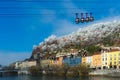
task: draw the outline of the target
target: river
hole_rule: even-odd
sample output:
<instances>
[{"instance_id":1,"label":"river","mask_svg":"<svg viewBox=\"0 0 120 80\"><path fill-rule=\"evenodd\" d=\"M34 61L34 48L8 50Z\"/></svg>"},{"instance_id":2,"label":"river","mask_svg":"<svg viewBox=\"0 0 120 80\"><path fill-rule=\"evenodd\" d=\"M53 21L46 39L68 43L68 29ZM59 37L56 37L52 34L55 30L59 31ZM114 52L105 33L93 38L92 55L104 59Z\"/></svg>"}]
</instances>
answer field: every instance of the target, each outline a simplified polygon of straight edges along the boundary
<instances>
[{"instance_id":1,"label":"river","mask_svg":"<svg viewBox=\"0 0 120 80\"><path fill-rule=\"evenodd\" d=\"M22 76L8 76L0 77L0 80L120 80L120 78L107 77L99 76L95 76L93 77L94 76L87 77L89 76L85 77L63 77L49 76L34 76L36 77L24 75Z\"/></svg>"}]
</instances>

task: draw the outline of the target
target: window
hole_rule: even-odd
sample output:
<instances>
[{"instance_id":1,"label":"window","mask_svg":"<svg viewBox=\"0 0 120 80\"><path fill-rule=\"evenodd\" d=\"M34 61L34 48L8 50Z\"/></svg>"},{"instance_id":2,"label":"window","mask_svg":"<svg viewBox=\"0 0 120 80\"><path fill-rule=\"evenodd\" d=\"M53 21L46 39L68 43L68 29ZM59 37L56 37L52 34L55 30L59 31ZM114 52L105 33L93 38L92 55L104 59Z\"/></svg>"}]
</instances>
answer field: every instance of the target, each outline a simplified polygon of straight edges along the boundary
<instances>
[{"instance_id":1,"label":"window","mask_svg":"<svg viewBox=\"0 0 120 80\"><path fill-rule=\"evenodd\" d=\"M110 62L110 65L112 65L112 62Z\"/></svg>"},{"instance_id":2,"label":"window","mask_svg":"<svg viewBox=\"0 0 120 80\"><path fill-rule=\"evenodd\" d=\"M110 57L110 60L112 60L112 57Z\"/></svg>"},{"instance_id":3,"label":"window","mask_svg":"<svg viewBox=\"0 0 120 80\"><path fill-rule=\"evenodd\" d=\"M105 64L107 65L107 61Z\"/></svg>"},{"instance_id":4,"label":"window","mask_svg":"<svg viewBox=\"0 0 120 80\"><path fill-rule=\"evenodd\" d=\"M119 55L120 57L120 52Z\"/></svg>"},{"instance_id":5,"label":"window","mask_svg":"<svg viewBox=\"0 0 120 80\"><path fill-rule=\"evenodd\" d=\"M110 62L110 68L112 68L112 62Z\"/></svg>"},{"instance_id":6,"label":"window","mask_svg":"<svg viewBox=\"0 0 120 80\"><path fill-rule=\"evenodd\" d=\"M106 60L107 62L107 57Z\"/></svg>"},{"instance_id":7,"label":"window","mask_svg":"<svg viewBox=\"0 0 120 80\"><path fill-rule=\"evenodd\" d=\"M112 57L112 54L110 54L110 57Z\"/></svg>"},{"instance_id":8,"label":"window","mask_svg":"<svg viewBox=\"0 0 120 80\"><path fill-rule=\"evenodd\" d=\"M114 60L116 60L116 57L114 57Z\"/></svg>"},{"instance_id":9,"label":"window","mask_svg":"<svg viewBox=\"0 0 120 80\"><path fill-rule=\"evenodd\" d=\"M116 64L116 61L113 63Z\"/></svg>"},{"instance_id":10,"label":"window","mask_svg":"<svg viewBox=\"0 0 120 80\"><path fill-rule=\"evenodd\" d=\"M102 60L104 61L104 57Z\"/></svg>"},{"instance_id":11,"label":"window","mask_svg":"<svg viewBox=\"0 0 120 80\"><path fill-rule=\"evenodd\" d=\"M114 54L114 57L116 57L116 54Z\"/></svg>"}]
</instances>

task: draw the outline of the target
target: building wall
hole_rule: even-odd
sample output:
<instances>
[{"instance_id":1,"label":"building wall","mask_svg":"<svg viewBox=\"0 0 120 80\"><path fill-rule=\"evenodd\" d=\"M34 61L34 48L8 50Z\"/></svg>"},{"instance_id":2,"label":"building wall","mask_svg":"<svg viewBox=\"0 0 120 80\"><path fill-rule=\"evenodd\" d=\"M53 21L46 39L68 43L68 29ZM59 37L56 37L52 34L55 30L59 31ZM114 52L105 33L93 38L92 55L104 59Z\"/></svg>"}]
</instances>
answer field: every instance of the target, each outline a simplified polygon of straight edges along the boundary
<instances>
[{"instance_id":1,"label":"building wall","mask_svg":"<svg viewBox=\"0 0 120 80\"><path fill-rule=\"evenodd\" d=\"M50 59L45 59L47 60L41 60L41 67L44 68L48 68L53 65L52 64L52 63Z\"/></svg>"},{"instance_id":2,"label":"building wall","mask_svg":"<svg viewBox=\"0 0 120 80\"><path fill-rule=\"evenodd\" d=\"M83 64L86 63L86 57L84 55L82 58L82 62Z\"/></svg>"},{"instance_id":3,"label":"building wall","mask_svg":"<svg viewBox=\"0 0 120 80\"><path fill-rule=\"evenodd\" d=\"M22 70L25 70L32 66L36 66L36 61L24 61L19 64L19 68Z\"/></svg>"},{"instance_id":4,"label":"building wall","mask_svg":"<svg viewBox=\"0 0 120 80\"><path fill-rule=\"evenodd\" d=\"M56 58L55 60L51 60L51 66L53 67L57 67L58 65Z\"/></svg>"},{"instance_id":5,"label":"building wall","mask_svg":"<svg viewBox=\"0 0 120 80\"><path fill-rule=\"evenodd\" d=\"M108 56L108 51L104 51L101 53L102 59L102 68L108 68L108 58L109 54Z\"/></svg>"},{"instance_id":6,"label":"building wall","mask_svg":"<svg viewBox=\"0 0 120 80\"><path fill-rule=\"evenodd\" d=\"M67 58L63 59L63 63L66 63L70 66L72 66L80 64L82 62L82 58L80 57L76 57L70 58L72 57L65 57Z\"/></svg>"},{"instance_id":7,"label":"building wall","mask_svg":"<svg viewBox=\"0 0 120 80\"><path fill-rule=\"evenodd\" d=\"M18 66L22 63L19 61L17 62L15 62L15 69L19 69L20 66Z\"/></svg>"},{"instance_id":8,"label":"building wall","mask_svg":"<svg viewBox=\"0 0 120 80\"><path fill-rule=\"evenodd\" d=\"M86 63L90 65L91 68L92 66L92 56L87 56L86 59Z\"/></svg>"},{"instance_id":9,"label":"building wall","mask_svg":"<svg viewBox=\"0 0 120 80\"><path fill-rule=\"evenodd\" d=\"M113 52L108 52L108 65L107 65L109 69L111 65L113 69L114 67L115 69L115 65L117 69L118 68L120 67L120 51L115 51Z\"/></svg>"},{"instance_id":10,"label":"building wall","mask_svg":"<svg viewBox=\"0 0 120 80\"><path fill-rule=\"evenodd\" d=\"M50 68L59 66L60 64L60 66L62 65L62 61L60 57L60 61L56 60L58 59L55 60L51 59L41 60L41 64L42 68ZM58 61L59 63L59 65L58 65Z\"/></svg>"},{"instance_id":11,"label":"building wall","mask_svg":"<svg viewBox=\"0 0 120 80\"><path fill-rule=\"evenodd\" d=\"M94 68L98 68L102 66L102 58L100 53L97 53L93 55L92 58L92 67Z\"/></svg>"},{"instance_id":12,"label":"building wall","mask_svg":"<svg viewBox=\"0 0 120 80\"><path fill-rule=\"evenodd\" d=\"M62 65L63 57L62 56L58 58L57 65L60 66Z\"/></svg>"}]
</instances>

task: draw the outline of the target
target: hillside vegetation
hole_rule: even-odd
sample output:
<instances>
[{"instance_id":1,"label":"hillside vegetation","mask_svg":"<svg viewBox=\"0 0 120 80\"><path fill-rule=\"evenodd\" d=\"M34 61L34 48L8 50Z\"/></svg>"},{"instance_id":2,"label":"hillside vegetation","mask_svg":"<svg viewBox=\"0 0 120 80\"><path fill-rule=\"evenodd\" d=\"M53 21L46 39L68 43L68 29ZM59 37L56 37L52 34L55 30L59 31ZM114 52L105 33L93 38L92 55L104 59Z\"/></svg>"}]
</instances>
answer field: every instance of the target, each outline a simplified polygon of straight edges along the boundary
<instances>
[{"instance_id":1,"label":"hillside vegetation","mask_svg":"<svg viewBox=\"0 0 120 80\"><path fill-rule=\"evenodd\" d=\"M83 28L81 28L77 31L71 34L60 37L57 37L54 35L49 36L48 38L43 41L44 42L39 43L39 45L35 47L34 48L32 55L36 53L36 52L40 52L40 53L44 54L48 53L49 54L60 52L69 52L70 49L75 49L79 51L80 50L84 49L89 53L93 53L99 51L101 48L101 46L120 46L120 21L108 21L110 22L99 23L93 24Z\"/></svg>"}]
</instances>

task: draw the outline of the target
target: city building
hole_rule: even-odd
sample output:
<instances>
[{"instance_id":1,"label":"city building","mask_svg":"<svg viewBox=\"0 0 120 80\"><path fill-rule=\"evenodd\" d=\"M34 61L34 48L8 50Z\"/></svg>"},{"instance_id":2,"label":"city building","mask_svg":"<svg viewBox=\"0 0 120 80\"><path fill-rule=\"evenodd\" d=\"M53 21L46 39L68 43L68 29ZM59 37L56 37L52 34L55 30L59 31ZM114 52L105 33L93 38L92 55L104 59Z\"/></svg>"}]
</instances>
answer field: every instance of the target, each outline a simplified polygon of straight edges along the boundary
<instances>
[{"instance_id":1,"label":"city building","mask_svg":"<svg viewBox=\"0 0 120 80\"><path fill-rule=\"evenodd\" d=\"M36 66L36 61L21 61L18 66L19 72L18 70L18 74L29 74L29 73L28 69L33 66Z\"/></svg>"},{"instance_id":2,"label":"city building","mask_svg":"<svg viewBox=\"0 0 120 80\"><path fill-rule=\"evenodd\" d=\"M113 69L119 68L120 70L120 51L118 50L110 50L112 51L108 52L108 66L107 64L108 68L115 68Z\"/></svg>"},{"instance_id":3,"label":"city building","mask_svg":"<svg viewBox=\"0 0 120 80\"><path fill-rule=\"evenodd\" d=\"M91 68L92 66L92 56L90 55L91 56L86 56L86 64L90 65Z\"/></svg>"},{"instance_id":4,"label":"city building","mask_svg":"<svg viewBox=\"0 0 120 80\"><path fill-rule=\"evenodd\" d=\"M66 63L70 66L74 66L80 64L81 64L82 60L82 57L80 56L75 56L71 54L71 56L70 57L66 56L63 60L63 63Z\"/></svg>"},{"instance_id":5,"label":"city building","mask_svg":"<svg viewBox=\"0 0 120 80\"><path fill-rule=\"evenodd\" d=\"M92 68L96 68L101 69L102 63L102 58L101 53L97 52L99 53L94 53L92 57Z\"/></svg>"},{"instance_id":6,"label":"city building","mask_svg":"<svg viewBox=\"0 0 120 80\"><path fill-rule=\"evenodd\" d=\"M108 50L102 50L101 52L102 60L102 64L101 68L105 69L110 67L108 67L108 62L109 58L108 60L109 53L108 55Z\"/></svg>"},{"instance_id":7,"label":"city building","mask_svg":"<svg viewBox=\"0 0 120 80\"><path fill-rule=\"evenodd\" d=\"M41 60L41 66L43 69L46 68L50 68L52 65L52 61L49 59L43 59L45 60Z\"/></svg>"},{"instance_id":8,"label":"city building","mask_svg":"<svg viewBox=\"0 0 120 80\"><path fill-rule=\"evenodd\" d=\"M63 57L64 56L59 56L61 57L57 57L57 65L60 66L62 65Z\"/></svg>"},{"instance_id":9,"label":"city building","mask_svg":"<svg viewBox=\"0 0 120 80\"><path fill-rule=\"evenodd\" d=\"M86 56L82 56L82 63L85 64L86 64Z\"/></svg>"}]
</instances>

